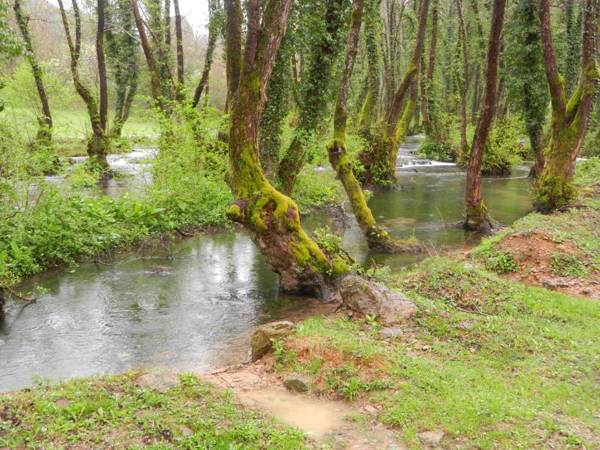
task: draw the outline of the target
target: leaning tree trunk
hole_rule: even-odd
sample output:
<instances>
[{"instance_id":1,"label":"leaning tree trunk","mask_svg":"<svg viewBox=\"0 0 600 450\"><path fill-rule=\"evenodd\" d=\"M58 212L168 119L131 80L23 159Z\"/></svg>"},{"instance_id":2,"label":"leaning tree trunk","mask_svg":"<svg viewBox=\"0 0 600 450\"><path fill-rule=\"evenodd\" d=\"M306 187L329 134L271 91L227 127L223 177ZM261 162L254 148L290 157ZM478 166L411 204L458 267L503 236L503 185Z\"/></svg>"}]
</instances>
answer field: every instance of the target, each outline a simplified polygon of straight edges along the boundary
<instances>
[{"instance_id":1,"label":"leaning tree trunk","mask_svg":"<svg viewBox=\"0 0 600 450\"><path fill-rule=\"evenodd\" d=\"M218 35L221 27L220 22L220 18L221 14L219 2L218 0L209 0L209 30L208 43L205 56L204 66L200 81L195 90L192 105L195 109L198 105L201 97L204 92L208 92L208 85L210 72L212 65Z\"/></svg>"},{"instance_id":2,"label":"leaning tree trunk","mask_svg":"<svg viewBox=\"0 0 600 450\"><path fill-rule=\"evenodd\" d=\"M337 103L334 116L334 134L332 143L328 147L329 159L333 168L336 172L343 185L357 221L367 240L370 249L388 253L415 252L420 251L420 247L414 243L396 241L384 230L378 226L368 205L360 184L354 174L351 161L346 149L347 128L347 104L348 92L356 56L363 11L363 0L354 0L352 20L348 38L346 59L338 92Z\"/></svg>"},{"instance_id":3,"label":"leaning tree trunk","mask_svg":"<svg viewBox=\"0 0 600 450\"><path fill-rule=\"evenodd\" d=\"M551 97L552 113L549 148L547 149L544 167L536 185L535 202L536 209L542 212L549 212L568 205L575 199L576 191L572 183L576 160L584 140L600 74L596 60L598 21L598 0L585 0L581 68L579 84L568 101L563 83L559 76L552 38L550 9L549 0L540 0L539 15L541 27L542 53Z\"/></svg>"},{"instance_id":4,"label":"leaning tree trunk","mask_svg":"<svg viewBox=\"0 0 600 450\"><path fill-rule=\"evenodd\" d=\"M302 100L299 115L298 124L291 142L279 164L278 174L279 184L283 192L289 195L293 192L296 180L307 159L307 147L316 134L326 114L329 104L334 64L339 47L341 30L343 30L345 21L344 6L345 0L332 0L327 2L324 20L324 31L315 38L310 50L311 58L307 74L302 84Z\"/></svg>"},{"instance_id":5,"label":"leaning tree trunk","mask_svg":"<svg viewBox=\"0 0 600 450\"><path fill-rule=\"evenodd\" d=\"M86 105L92 129L92 135L88 142L87 149L90 167L98 170L105 175L109 173L109 168L107 157L110 141L106 131L107 107L107 93L106 72L103 49L104 25L104 0L97 0L98 19L97 24L96 47L99 77L99 103L88 87L83 84L80 77L78 66L81 48L81 20L79 7L76 0L72 0L72 4L75 23L75 33L72 37L64 5L62 0L58 0L62 20L69 49L71 61L70 68L76 90Z\"/></svg>"},{"instance_id":6,"label":"leaning tree trunk","mask_svg":"<svg viewBox=\"0 0 600 450\"><path fill-rule=\"evenodd\" d=\"M18 27L22 35L25 48L27 52L27 59L31 67L38 95L40 102L42 115L38 118L39 126L36 141L43 146L47 146L51 145L52 139L52 129L53 123L47 93L43 81L43 72L35 54L29 29L29 17L23 14L20 0L15 0L13 7Z\"/></svg>"},{"instance_id":7,"label":"leaning tree trunk","mask_svg":"<svg viewBox=\"0 0 600 450\"><path fill-rule=\"evenodd\" d=\"M266 98L265 93L291 8L292 0L274 0L267 3L261 18L261 0L248 0L248 23L242 70L235 100L231 105L229 149L230 153L230 171L229 182L236 199L228 210L228 218L241 224L248 230L270 266L281 277L281 288L286 292L305 293L326 297L330 278L347 270L347 266L330 259L314 241L310 239L301 226L298 208L294 201L274 188L264 175L260 167L258 147L260 121Z\"/></svg>"},{"instance_id":8,"label":"leaning tree trunk","mask_svg":"<svg viewBox=\"0 0 600 450\"><path fill-rule=\"evenodd\" d=\"M483 106L476 128L467 169L465 204L465 229L489 233L493 225L483 201L481 193L481 169L487 140L494 116L496 103L498 70L502 30L506 6L506 0L495 0L492 13L492 23L488 48L486 76Z\"/></svg>"},{"instance_id":9,"label":"leaning tree trunk","mask_svg":"<svg viewBox=\"0 0 600 450\"><path fill-rule=\"evenodd\" d=\"M411 96L407 100L406 96L412 92L412 86L417 75L419 62L423 48L430 0L421 0L418 13L419 21L416 42L413 55L395 95L390 108L386 114L384 123L380 125L376 133L372 138L366 150L360 155L360 159L365 169L361 176L363 184L384 187L389 187L396 182L395 164L399 144L403 141L408 129L408 125L412 119L416 105L415 99Z\"/></svg>"}]
</instances>

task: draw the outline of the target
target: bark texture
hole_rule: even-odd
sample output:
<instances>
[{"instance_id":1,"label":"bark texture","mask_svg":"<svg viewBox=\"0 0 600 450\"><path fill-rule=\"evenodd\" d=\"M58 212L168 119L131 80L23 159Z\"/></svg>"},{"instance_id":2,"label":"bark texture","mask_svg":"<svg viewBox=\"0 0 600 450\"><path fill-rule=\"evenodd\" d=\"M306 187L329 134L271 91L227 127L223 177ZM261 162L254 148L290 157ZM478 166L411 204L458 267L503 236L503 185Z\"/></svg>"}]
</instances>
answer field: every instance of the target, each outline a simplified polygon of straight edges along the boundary
<instances>
[{"instance_id":1,"label":"bark texture","mask_svg":"<svg viewBox=\"0 0 600 450\"><path fill-rule=\"evenodd\" d=\"M329 160L343 185L355 216L360 227L365 235L370 248L388 253L411 252L419 251L420 247L411 243L394 240L385 230L378 226L368 205L362 189L354 174L351 160L346 151L347 107L348 92L355 61L364 7L364 0L354 0L351 25L348 37L346 58L338 93L334 119L334 133L333 140L328 147Z\"/></svg>"},{"instance_id":2,"label":"bark texture","mask_svg":"<svg viewBox=\"0 0 600 450\"><path fill-rule=\"evenodd\" d=\"M280 275L282 290L294 293L306 293L327 298L331 278L348 269L345 265L332 261L302 228L298 208L294 201L274 188L262 172L259 160L258 143L260 122L266 99L266 89L284 32L293 0L272 0L266 4L261 15L261 0L248 0L248 22L242 70L237 95L231 106L230 135L229 141L230 157L230 185L236 199L228 211L228 217L246 228L273 270Z\"/></svg>"},{"instance_id":3,"label":"bark texture","mask_svg":"<svg viewBox=\"0 0 600 450\"><path fill-rule=\"evenodd\" d=\"M496 104L498 77L498 70L502 31L506 6L506 0L494 0L492 15L492 22L488 47L484 97L481 111L473 139L467 170L465 205L465 229L489 233L493 225L483 201L481 193L481 169L488 136L493 121Z\"/></svg>"},{"instance_id":4,"label":"bark texture","mask_svg":"<svg viewBox=\"0 0 600 450\"><path fill-rule=\"evenodd\" d=\"M568 205L574 200L576 193L572 183L576 160L584 140L595 95L600 78L600 74L596 59L597 46L599 0L585 0L583 6L584 10L581 64L581 72L578 84L568 101L562 79L559 75L552 35L550 5L548 0L539 0L539 10L540 27L544 65L551 97L552 115L549 144L546 153L545 163L536 185L535 207L542 212L549 212Z\"/></svg>"}]
</instances>

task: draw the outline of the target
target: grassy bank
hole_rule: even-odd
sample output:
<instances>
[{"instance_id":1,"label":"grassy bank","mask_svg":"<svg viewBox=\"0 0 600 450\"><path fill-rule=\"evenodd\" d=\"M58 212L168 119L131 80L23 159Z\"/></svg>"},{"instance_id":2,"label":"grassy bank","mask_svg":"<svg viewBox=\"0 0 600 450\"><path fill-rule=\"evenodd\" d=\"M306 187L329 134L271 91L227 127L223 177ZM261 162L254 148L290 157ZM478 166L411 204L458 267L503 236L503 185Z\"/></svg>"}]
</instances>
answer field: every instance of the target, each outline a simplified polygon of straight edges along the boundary
<instances>
[{"instance_id":1,"label":"grassy bank","mask_svg":"<svg viewBox=\"0 0 600 450\"><path fill-rule=\"evenodd\" d=\"M154 389L139 382L139 374L130 373L119 376L96 379L79 379L54 387L43 386L0 397L0 447L59 449L67 448L164 449L196 449L200 448L223 449L296 449L304 447L305 439L300 432L237 405L231 395L226 392L218 392L192 375L180 375L179 383L168 388Z\"/></svg>"}]
</instances>

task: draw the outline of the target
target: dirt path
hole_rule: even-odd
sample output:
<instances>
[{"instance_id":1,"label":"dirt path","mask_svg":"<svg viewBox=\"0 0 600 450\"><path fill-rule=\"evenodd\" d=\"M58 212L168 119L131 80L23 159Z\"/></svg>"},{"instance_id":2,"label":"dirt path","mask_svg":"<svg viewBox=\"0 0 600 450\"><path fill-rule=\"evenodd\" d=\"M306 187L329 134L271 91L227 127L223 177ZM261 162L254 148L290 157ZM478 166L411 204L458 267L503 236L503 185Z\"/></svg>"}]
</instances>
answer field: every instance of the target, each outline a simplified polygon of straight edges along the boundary
<instances>
[{"instance_id":1,"label":"dirt path","mask_svg":"<svg viewBox=\"0 0 600 450\"><path fill-rule=\"evenodd\" d=\"M269 369L268 357L267 360L244 366L238 366L217 371L202 377L207 381L220 387L231 390L243 405L259 410L287 424L297 427L308 435L316 448L324 448L358 450L368 449L387 450L403 450L407 448L401 441L397 434L376 421L372 410L367 412L345 402L325 399L308 394L291 393L283 387L281 379Z\"/></svg>"}]
</instances>

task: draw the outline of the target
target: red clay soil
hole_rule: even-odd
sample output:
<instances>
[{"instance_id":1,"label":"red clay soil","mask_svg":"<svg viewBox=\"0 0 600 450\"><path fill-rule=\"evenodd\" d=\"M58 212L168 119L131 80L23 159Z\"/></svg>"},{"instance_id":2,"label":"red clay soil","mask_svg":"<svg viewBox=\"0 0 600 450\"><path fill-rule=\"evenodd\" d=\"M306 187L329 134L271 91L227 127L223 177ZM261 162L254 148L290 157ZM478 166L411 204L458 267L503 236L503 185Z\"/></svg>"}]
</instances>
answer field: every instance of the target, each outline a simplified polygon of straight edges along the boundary
<instances>
[{"instance_id":1,"label":"red clay soil","mask_svg":"<svg viewBox=\"0 0 600 450\"><path fill-rule=\"evenodd\" d=\"M509 253L519 268L517 272L509 273L504 276L512 279L573 295L600 300L600 271L592 270L586 277L566 276L558 274L553 270L552 261L553 255L560 254L573 256L582 262L585 257L575 244L567 241L560 243L554 242L545 232L533 232L508 236L499 245L499 249Z\"/></svg>"}]
</instances>

